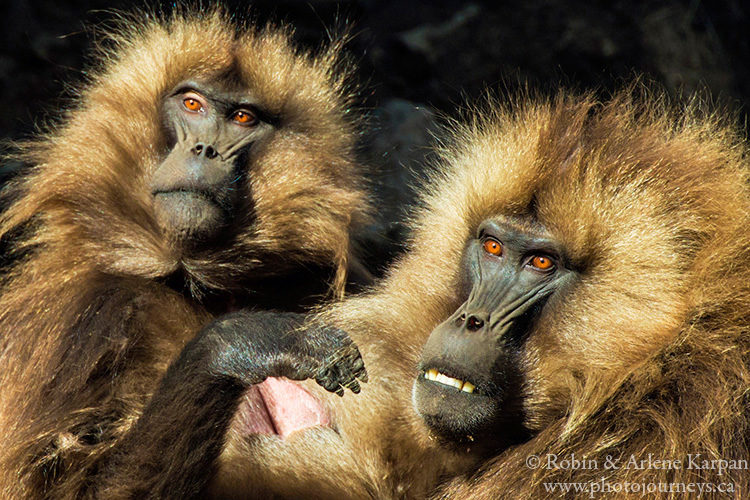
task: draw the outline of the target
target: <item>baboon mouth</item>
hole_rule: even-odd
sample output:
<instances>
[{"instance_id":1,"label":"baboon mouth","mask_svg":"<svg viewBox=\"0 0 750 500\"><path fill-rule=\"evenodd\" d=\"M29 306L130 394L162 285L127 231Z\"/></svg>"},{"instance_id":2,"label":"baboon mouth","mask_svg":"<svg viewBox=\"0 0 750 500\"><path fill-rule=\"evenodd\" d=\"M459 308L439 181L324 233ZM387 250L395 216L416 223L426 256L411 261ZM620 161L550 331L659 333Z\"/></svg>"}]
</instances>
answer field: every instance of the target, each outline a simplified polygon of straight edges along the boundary
<instances>
[{"instance_id":1,"label":"baboon mouth","mask_svg":"<svg viewBox=\"0 0 750 500\"><path fill-rule=\"evenodd\" d=\"M501 399L491 396L492 392L487 390L493 384L477 373L472 375L467 368L456 365L455 360L433 359L420 365L420 373L414 382L412 397L414 408L431 430L449 442L466 444L476 438L484 442L488 440L485 430L496 421L503 411Z\"/></svg>"},{"instance_id":2,"label":"baboon mouth","mask_svg":"<svg viewBox=\"0 0 750 500\"><path fill-rule=\"evenodd\" d=\"M469 392L457 388L459 382L464 386L467 382L438 373L442 381L430 380L431 375L429 370L415 379L412 396L414 408L431 430L449 442L458 443L466 443L475 439L486 441L488 438L485 431L496 421L502 410L499 400L477 392Z\"/></svg>"},{"instance_id":3,"label":"baboon mouth","mask_svg":"<svg viewBox=\"0 0 750 500\"><path fill-rule=\"evenodd\" d=\"M459 391L471 394L475 392L477 386L471 382L450 376L443 373L434 368L431 368L424 371L422 375L426 380L430 381L450 387L452 387Z\"/></svg>"},{"instance_id":4,"label":"baboon mouth","mask_svg":"<svg viewBox=\"0 0 750 500\"><path fill-rule=\"evenodd\" d=\"M169 198L186 200L191 199L202 200L213 204L218 205L213 194L207 191L198 189L175 189L171 190L160 190L152 192L155 198Z\"/></svg>"},{"instance_id":5,"label":"baboon mouth","mask_svg":"<svg viewBox=\"0 0 750 500\"><path fill-rule=\"evenodd\" d=\"M242 435L262 434L278 436L283 439L298 431L317 426L331 427L330 416L321 402L295 382L284 378L269 377L262 383L251 387L245 394L240 403L235 420Z\"/></svg>"}]
</instances>

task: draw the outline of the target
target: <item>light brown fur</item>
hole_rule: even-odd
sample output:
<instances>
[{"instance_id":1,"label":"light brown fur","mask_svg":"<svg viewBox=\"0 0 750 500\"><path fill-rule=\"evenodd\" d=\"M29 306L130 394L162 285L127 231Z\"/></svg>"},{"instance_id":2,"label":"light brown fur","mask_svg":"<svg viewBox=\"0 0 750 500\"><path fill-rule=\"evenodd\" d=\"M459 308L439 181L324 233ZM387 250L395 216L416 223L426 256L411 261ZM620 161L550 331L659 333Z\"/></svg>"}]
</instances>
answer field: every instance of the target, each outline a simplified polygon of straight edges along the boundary
<instances>
[{"instance_id":1,"label":"light brown fur","mask_svg":"<svg viewBox=\"0 0 750 500\"><path fill-rule=\"evenodd\" d=\"M134 422L171 359L214 313L217 302L253 305L253 281L310 265L333 268L336 292L342 291L351 252L349 232L365 219L366 202L354 157L355 129L346 64L342 62L340 41L313 55L293 46L289 28L236 26L219 10L200 13L180 13L162 21L149 14L122 18L122 29L109 34L99 57L99 66L62 122L21 147L20 156L33 166L10 190L14 201L0 219L0 236L16 235L15 249L21 257L4 278L0 309L0 491L2 498L80 498L96 482L97 465ZM253 150L249 176L255 214L236 214L238 231L226 240L194 253L164 237L154 216L148 178L166 150L159 109L165 94L184 78L214 78L231 73L269 111L284 119L272 138ZM163 282L179 269L184 273L185 289L170 289ZM214 298L210 309L204 298Z\"/></svg>"},{"instance_id":2,"label":"light brown fur","mask_svg":"<svg viewBox=\"0 0 750 500\"><path fill-rule=\"evenodd\" d=\"M689 453L728 460L749 458L747 393L750 386L750 211L746 142L719 114L706 114L697 102L683 110L669 105L657 92L633 98L635 86L600 104L593 97L562 94L551 101L523 97L505 106L496 103L475 112L465 125L450 124L458 130L452 144L442 149L441 175L435 179L414 222L414 236L407 251L378 288L323 311L323 319L348 331L361 349L371 379L360 395L337 400L317 390L333 411L338 433L309 432L286 442L231 435L216 484L242 496L261 484L282 495L341 496L383 498L542 498L565 495L546 492L544 483L559 481L595 482L605 475L607 483L733 483L736 499L748 495L750 471L683 470L564 470L530 469L525 462L530 455L588 458L603 466L606 456L687 460ZM480 463L473 454L441 446L412 409L411 390L421 349L431 331L461 304L457 283L462 251L482 220L497 216L527 217L541 224L563 244L579 274L575 284L547 303L523 350L525 426L532 432L530 439Z\"/></svg>"}]
</instances>

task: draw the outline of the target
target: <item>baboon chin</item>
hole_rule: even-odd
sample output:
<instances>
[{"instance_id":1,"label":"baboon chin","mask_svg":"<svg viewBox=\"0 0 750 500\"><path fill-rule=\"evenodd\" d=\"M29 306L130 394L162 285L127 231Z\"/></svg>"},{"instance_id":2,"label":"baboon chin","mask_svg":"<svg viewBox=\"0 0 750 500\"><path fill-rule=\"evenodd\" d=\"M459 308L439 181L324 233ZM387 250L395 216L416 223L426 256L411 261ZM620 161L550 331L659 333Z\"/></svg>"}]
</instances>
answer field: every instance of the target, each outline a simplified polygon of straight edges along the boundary
<instances>
[{"instance_id":1,"label":"baboon chin","mask_svg":"<svg viewBox=\"0 0 750 500\"><path fill-rule=\"evenodd\" d=\"M333 398L311 387L329 409L336 435L307 430L282 444L230 432L212 487L239 497L258 490L292 498L304 494L366 498L548 498L550 484L573 482L601 487L629 484L732 484L730 494L743 498L750 487L748 469L624 467L603 470L606 460L693 459L747 460L750 453L747 393L750 382L750 272L750 195L748 191L748 147L741 134L717 114L706 114L698 107L672 108L661 94L634 86L605 101L563 93L551 100L523 97L506 106L492 103L456 131L454 142L443 147L439 173L426 191L407 252L373 291L324 309L314 322L347 331L360 349L371 380L357 397ZM545 457L584 458L599 468L547 467ZM652 496L673 497L680 491L661 489ZM310 449L326 449L323 456L305 454ZM706 497L722 496L716 489Z\"/></svg>"}]
</instances>

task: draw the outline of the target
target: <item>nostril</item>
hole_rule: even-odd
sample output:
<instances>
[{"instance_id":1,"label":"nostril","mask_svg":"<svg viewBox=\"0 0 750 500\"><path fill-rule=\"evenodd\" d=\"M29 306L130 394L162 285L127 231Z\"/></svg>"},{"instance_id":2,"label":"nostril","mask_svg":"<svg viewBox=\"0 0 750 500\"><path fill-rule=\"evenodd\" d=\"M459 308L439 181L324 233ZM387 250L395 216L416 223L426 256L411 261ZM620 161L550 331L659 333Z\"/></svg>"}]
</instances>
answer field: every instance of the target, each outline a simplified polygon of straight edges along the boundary
<instances>
[{"instance_id":1,"label":"nostril","mask_svg":"<svg viewBox=\"0 0 750 500\"><path fill-rule=\"evenodd\" d=\"M467 323L467 329L470 331L476 331L482 328L484 324L483 320L473 315L469 317Z\"/></svg>"},{"instance_id":2,"label":"nostril","mask_svg":"<svg viewBox=\"0 0 750 500\"><path fill-rule=\"evenodd\" d=\"M205 154L207 158L211 159L215 158L218 154L215 149L211 146L210 145L206 147L206 151Z\"/></svg>"},{"instance_id":3,"label":"nostril","mask_svg":"<svg viewBox=\"0 0 750 500\"><path fill-rule=\"evenodd\" d=\"M193 154L200 156L204 149L204 145L201 143L199 143L195 145L192 150Z\"/></svg>"},{"instance_id":4,"label":"nostril","mask_svg":"<svg viewBox=\"0 0 750 500\"><path fill-rule=\"evenodd\" d=\"M460 316L455 319L455 323L457 327L461 327L465 324L466 318L466 313L464 312L465 313L461 313Z\"/></svg>"}]
</instances>

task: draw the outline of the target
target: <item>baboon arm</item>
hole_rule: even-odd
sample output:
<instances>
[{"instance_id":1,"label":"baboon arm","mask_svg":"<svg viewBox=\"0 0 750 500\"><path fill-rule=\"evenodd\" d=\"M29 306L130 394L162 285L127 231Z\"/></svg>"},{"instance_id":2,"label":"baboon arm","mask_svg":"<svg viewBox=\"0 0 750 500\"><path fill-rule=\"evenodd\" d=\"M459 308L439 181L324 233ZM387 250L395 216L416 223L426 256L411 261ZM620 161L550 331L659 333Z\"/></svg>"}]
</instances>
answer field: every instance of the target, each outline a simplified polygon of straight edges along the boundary
<instances>
[{"instance_id":1,"label":"baboon arm","mask_svg":"<svg viewBox=\"0 0 750 500\"><path fill-rule=\"evenodd\" d=\"M292 313L252 312L236 312L214 321L198 333L171 365L145 410L105 466L103 483L97 491L97 496L104 498L190 498L200 496L213 471L213 465L221 450L226 432L245 389L251 385L259 383L269 376L280 376L298 380L312 378L328 390L343 394L343 386L359 390L355 378L365 378L364 366L356 347L343 331L326 327L309 327L304 331L296 331L305 317Z\"/></svg>"}]
</instances>

